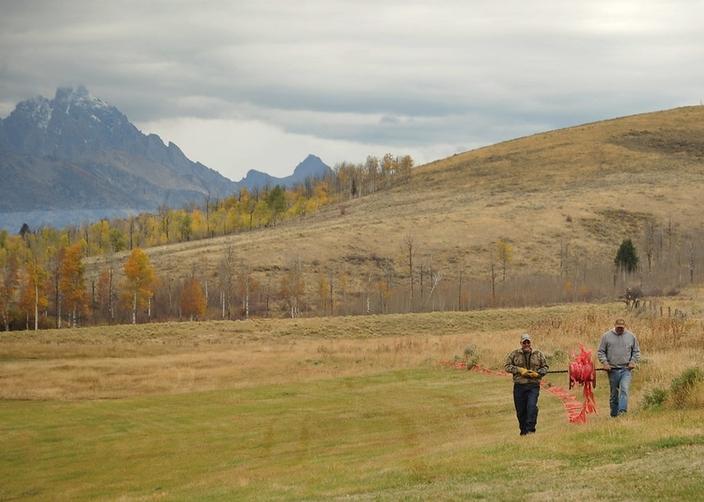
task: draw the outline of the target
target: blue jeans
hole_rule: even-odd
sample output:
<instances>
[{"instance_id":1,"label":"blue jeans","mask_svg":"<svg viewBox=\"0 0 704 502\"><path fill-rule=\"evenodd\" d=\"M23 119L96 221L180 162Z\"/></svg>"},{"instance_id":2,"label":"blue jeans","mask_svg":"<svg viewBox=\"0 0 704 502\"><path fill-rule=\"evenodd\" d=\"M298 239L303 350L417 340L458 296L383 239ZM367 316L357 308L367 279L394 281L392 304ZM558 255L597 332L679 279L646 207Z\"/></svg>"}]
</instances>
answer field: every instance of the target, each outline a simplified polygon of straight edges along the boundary
<instances>
[{"instance_id":1,"label":"blue jeans","mask_svg":"<svg viewBox=\"0 0 704 502\"><path fill-rule=\"evenodd\" d=\"M632 375L630 370L626 368L614 368L609 371L610 391L610 416L615 417L627 411L629 390Z\"/></svg>"},{"instance_id":2,"label":"blue jeans","mask_svg":"<svg viewBox=\"0 0 704 502\"><path fill-rule=\"evenodd\" d=\"M522 384L514 383L513 396L521 435L535 432L536 428L538 413L538 409L537 405L540 389L539 385L531 384Z\"/></svg>"}]
</instances>

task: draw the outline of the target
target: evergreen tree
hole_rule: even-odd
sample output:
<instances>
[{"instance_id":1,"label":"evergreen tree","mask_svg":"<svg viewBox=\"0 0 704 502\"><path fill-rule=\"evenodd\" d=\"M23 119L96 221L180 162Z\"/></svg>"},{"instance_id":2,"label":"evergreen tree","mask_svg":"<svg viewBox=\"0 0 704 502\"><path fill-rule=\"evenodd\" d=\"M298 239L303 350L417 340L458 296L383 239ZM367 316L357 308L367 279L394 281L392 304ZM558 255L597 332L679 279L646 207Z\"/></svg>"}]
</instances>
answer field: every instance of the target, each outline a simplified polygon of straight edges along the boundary
<instances>
[{"instance_id":1,"label":"evergreen tree","mask_svg":"<svg viewBox=\"0 0 704 502\"><path fill-rule=\"evenodd\" d=\"M630 239L624 239L617 252L614 262L618 269L623 270L628 273L632 273L636 271L638 266L639 260L635 247Z\"/></svg>"},{"instance_id":2,"label":"evergreen tree","mask_svg":"<svg viewBox=\"0 0 704 502\"><path fill-rule=\"evenodd\" d=\"M270 191L267 197L267 202L272 216L272 224L276 224L279 215L285 212L286 208L286 204L285 193L281 186L277 185Z\"/></svg>"}]
</instances>

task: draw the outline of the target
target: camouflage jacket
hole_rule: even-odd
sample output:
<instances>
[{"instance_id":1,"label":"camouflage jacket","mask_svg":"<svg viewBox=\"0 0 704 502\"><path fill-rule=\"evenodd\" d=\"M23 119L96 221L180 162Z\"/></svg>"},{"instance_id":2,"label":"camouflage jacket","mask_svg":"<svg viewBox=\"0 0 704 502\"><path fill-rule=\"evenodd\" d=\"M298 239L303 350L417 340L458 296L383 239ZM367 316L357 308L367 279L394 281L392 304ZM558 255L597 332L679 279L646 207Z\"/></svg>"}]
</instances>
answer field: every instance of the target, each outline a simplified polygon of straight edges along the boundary
<instances>
[{"instance_id":1,"label":"camouflage jacket","mask_svg":"<svg viewBox=\"0 0 704 502\"><path fill-rule=\"evenodd\" d=\"M534 349L529 353L524 353L521 347L508 354L505 361L505 371L513 374L513 382L520 384L539 384L541 379L547 372L549 368L545 356L538 350ZM518 371L519 366L534 371L540 374L540 378L534 378L522 377Z\"/></svg>"}]
</instances>

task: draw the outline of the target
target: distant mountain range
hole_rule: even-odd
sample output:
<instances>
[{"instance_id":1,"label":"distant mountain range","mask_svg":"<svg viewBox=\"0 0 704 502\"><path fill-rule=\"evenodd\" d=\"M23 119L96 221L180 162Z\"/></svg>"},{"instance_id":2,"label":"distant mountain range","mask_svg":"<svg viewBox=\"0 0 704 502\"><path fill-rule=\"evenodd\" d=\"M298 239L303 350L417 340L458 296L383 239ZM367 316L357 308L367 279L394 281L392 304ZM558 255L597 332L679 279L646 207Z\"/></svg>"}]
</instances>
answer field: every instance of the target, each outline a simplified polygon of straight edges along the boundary
<instances>
[{"instance_id":1,"label":"distant mountain range","mask_svg":"<svg viewBox=\"0 0 704 502\"><path fill-rule=\"evenodd\" d=\"M285 178L275 178L258 171L251 171L238 184L198 162L190 161L175 143L164 144L158 135L142 133L115 107L91 95L85 87L59 88L53 99L37 97L21 102L7 118L0 121L0 227L15 231L25 222L33 228L45 224L60 226L107 217L119 217L143 211L152 211L163 205L179 207L191 202L202 203L208 194L212 197L224 197L236 192L243 186L250 188L279 184L290 186L310 176L317 177L327 174L331 169L317 157L310 155L296 168L293 175Z\"/></svg>"},{"instance_id":2,"label":"distant mountain range","mask_svg":"<svg viewBox=\"0 0 704 502\"><path fill-rule=\"evenodd\" d=\"M319 157L309 154L303 161L296 166L292 175L282 178L274 177L266 173L255 170L248 171L247 175L238 182L238 184L251 190L255 188L260 188L266 186L273 186L277 185L284 186L288 188L304 182L308 178L320 178L332 172L331 168L324 163Z\"/></svg>"}]
</instances>

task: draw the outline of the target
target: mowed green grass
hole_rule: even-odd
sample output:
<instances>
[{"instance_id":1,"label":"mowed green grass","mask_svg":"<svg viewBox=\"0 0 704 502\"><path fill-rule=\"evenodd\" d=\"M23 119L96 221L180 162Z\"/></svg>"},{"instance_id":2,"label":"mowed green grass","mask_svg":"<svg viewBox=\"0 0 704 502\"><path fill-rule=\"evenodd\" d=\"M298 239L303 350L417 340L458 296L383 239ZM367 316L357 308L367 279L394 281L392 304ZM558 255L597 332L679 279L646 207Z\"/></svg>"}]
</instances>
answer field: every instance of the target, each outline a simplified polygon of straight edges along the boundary
<instances>
[{"instance_id":1,"label":"mowed green grass","mask_svg":"<svg viewBox=\"0 0 704 502\"><path fill-rule=\"evenodd\" d=\"M147 500L166 499L229 500L242 499L281 500L345 498L383 500L473 499L514 500L570 498L584 500L700 499L704 483L704 418L701 410L649 412L639 411L616 421L607 417L605 387L597 388L601 414L583 426L569 425L559 400L545 391L541 395L538 434L519 438L512 404L510 379L430 365L360 376L174 395L155 395L115 400L73 401L0 401L0 499L88 500L93 499Z\"/></svg>"}]
</instances>

